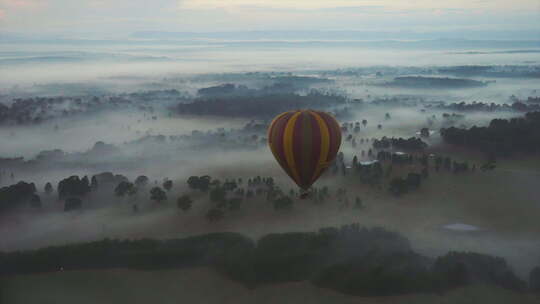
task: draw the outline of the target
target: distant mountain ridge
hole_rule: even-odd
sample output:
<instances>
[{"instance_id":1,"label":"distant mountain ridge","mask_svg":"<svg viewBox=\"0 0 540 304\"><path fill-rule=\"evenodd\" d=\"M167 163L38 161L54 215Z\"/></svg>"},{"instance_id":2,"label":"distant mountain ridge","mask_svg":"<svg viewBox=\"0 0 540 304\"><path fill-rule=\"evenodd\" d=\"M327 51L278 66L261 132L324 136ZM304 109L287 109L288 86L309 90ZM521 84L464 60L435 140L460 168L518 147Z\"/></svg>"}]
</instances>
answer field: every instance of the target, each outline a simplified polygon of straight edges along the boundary
<instances>
[{"instance_id":1,"label":"distant mountain ridge","mask_svg":"<svg viewBox=\"0 0 540 304\"><path fill-rule=\"evenodd\" d=\"M263 40L285 40L289 39L298 40L401 40L436 40L440 39L473 40L536 40L540 41L540 30L511 31L458 31L436 32L394 31L365 31L353 30L331 31L312 31L306 30L304 31L234 31L212 32L186 32L164 31L140 31L134 32L131 36L132 38L155 39L218 39Z\"/></svg>"},{"instance_id":2,"label":"distant mountain ridge","mask_svg":"<svg viewBox=\"0 0 540 304\"><path fill-rule=\"evenodd\" d=\"M223 35L198 33L173 33L152 35L148 34L142 34L134 35L130 38L112 39L85 39L60 37L54 38L16 38L12 36L5 36L0 33L0 43L39 44L70 45L82 45L86 46L97 45L152 45L156 44L167 45L183 45L243 47L351 47L374 48L428 49L469 51L465 54L477 54L479 49L491 49L516 50L520 53L536 53L540 47L540 39L536 40L480 40L458 39L423 39L417 40L389 39L375 39L371 40L351 39L333 39L321 37L311 37L277 36L262 38Z\"/></svg>"},{"instance_id":3,"label":"distant mountain ridge","mask_svg":"<svg viewBox=\"0 0 540 304\"><path fill-rule=\"evenodd\" d=\"M288 30L274 31L270 30L248 31L216 31L210 32L184 31L161 31L157 30L141 31L120 34L100 33L79 33L75 32L63 33L31 33L0 31L0 42L13 41L37 41L52 40L63 41L68 40L109 41L117 41L137 39L168 40L207 40L230 41L345 41L361 42L395 40L402 42L413 42L421 40L448 42L469 41L480 41L484 42L504 41L506 46L510 48L519 47L523 41L538 42L533 46L539 46L540 38L540 29L532 29L530 30L503 30L499 31L491 30L443 31L431 31L421 32L408 30L392 31L350 30Z\"/></svg>"}]
</instances>

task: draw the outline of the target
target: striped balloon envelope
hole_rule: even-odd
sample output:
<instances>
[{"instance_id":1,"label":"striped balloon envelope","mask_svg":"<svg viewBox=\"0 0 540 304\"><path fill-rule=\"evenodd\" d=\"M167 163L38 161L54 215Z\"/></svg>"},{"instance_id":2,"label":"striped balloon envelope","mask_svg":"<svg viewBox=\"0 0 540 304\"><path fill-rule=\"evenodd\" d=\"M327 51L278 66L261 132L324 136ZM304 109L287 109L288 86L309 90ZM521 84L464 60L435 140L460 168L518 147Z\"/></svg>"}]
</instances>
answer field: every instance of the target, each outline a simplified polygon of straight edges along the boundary
<instances>
[{"instance_id":1,"label":"striped balloon envelope","mask_svg":"<svg viewBox=\"0 0 540 304\"><path fill-rule=\"evenodd\" d=\"M281 167L294 181L300 188L306 191L321 175L329 166L335 158L341 145L341 129L334 117L327 113L313 110L297 110L283 113L277 116L270 125L268 131L268 141L271 151Z\"/></svg>"}]
</instances>

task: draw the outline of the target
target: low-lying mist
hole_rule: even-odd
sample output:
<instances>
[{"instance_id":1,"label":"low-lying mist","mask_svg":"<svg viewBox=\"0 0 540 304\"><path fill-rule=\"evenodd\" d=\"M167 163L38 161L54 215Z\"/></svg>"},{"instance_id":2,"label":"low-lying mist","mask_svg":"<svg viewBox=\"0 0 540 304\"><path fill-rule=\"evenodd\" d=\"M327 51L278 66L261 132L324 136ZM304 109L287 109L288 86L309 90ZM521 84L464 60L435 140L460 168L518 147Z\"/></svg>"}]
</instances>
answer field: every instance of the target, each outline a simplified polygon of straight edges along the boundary
<instances>
[{"instance_id":1,"label":"low-lying mist","mask_svg":"<svg viewBox=\"0 0 540 304\"><path fill-rule=\"evenodd\" d=\"M370 227L381 226L407 236L416 252L434 257L452 250L480 252L505 257L522 277L540 263L537 220L540 210L535 198L540 197L537 154L498 158L495 170L479 170L494 165L489 155L448 144L440 135L440 128L488 126L492 119L512 119L538 107L538 52L511 52L499 49L482 49L482 57L470 50L410 49L398 51L385 48L379 50L341 45L262 43L248 49L244 43L189 45L134 43L127 45L73 45L54 46L43 44L21 55L16 51L23 46L13 44L0 53L0 74L10 74L0 81L0 188L22 181L35 184L41 207L35 208L25 205L0 213L0 252L104 239L176 238L212 232L235 231L256 239L269 233L314 230L353 223ZM293 109L311 105L334 114L344 129L341 148L343 168L331 169L314 185L317 190L326 187L331 197L323 202L298 199L298 187L282 172L266 145L266 129L280 102ZM73 175L89 177L108 171L134 182L140 176L148 176L149 183L130 196L115 195L117 184L99 187L96 191L81 196L80 210L65 211L66 201L57 194L59 182ZM219 205L210 193L188 186L188 177L207 175L218 181L211 187L217 188L229 181L238 181L238 188L256 193L242 196L241 206L235 211ZM416 161L429 156L429 171L418 188L398 196L389 191L395 179L423 173ZM271 177L281 195L291 198L293 208L279 211L261 188L247 184L257 177ZM421 139L428 148L410 151L399 146L377 150L372 143L386 138ZM381 162L385 176L374 184L355 171L355 159L362 164ZM247 103L252 101L276 104L247 115L243 108L219 113L220 102ZM474 167L465 173L435 167L436 157L447 157ZM395 163L379 159L378 151L415 156L414 162ZM174 182L165 201L157 202L149 195L152 187L164 188L165 179ZM187 194L194 203L187 212L178 207L176 199ZM488 110L471 110L451 103L485 103ZM448 224L472 225L476 232L457 231L444 228ZM216 208L225 210L222 220L209 221L207 212ZM395 86L397 77L410 77L406 86ZM52 183L53 193L45 193L46 183ZM422 87L431 81L437 82L438 87ZM184 105L208 105L202 109Z\"/></svg>"}]
</instances>

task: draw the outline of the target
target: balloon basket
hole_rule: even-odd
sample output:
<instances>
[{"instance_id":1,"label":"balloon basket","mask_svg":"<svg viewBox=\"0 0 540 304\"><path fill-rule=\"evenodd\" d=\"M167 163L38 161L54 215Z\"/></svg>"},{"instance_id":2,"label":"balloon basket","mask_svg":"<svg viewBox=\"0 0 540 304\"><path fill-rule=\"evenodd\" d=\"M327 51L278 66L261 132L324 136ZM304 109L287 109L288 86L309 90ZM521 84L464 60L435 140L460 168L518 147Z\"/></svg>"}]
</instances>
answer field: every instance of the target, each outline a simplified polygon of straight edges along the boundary
<instances>
[{"instance_id":1,"label":"balloon basket","mask_svg":"<svg viewBox=\"0 0 540 304\"><path fill-rule=\"evenodd\" d=\"M302 190L299 196L300 199L307 199L310 195L311 194L310 191L306 190Z\"/></svg>"}]
</instances>

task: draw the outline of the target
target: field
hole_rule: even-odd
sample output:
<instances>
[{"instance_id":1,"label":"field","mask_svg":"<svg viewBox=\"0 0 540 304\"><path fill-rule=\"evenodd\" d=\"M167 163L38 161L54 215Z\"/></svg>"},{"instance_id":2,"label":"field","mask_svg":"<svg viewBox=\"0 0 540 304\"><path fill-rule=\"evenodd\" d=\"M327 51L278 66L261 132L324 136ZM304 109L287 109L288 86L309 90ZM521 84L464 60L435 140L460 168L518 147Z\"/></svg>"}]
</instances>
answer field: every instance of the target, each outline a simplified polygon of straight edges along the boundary
<instances>
[{"instance_id":1,"label":"field","mask_svg":"<svg viewBox=\"0 0 540 304\"><path fill-rule=\"evenodd\" d=\"M484 303L503 304L510 303L531 304L540 302L540 295L517 293L491 286L477 285L457 289L444 294L416 294L386 297L355 297L343 295L330 290L317 288L306 282L299 282L271 285L249 290L238 284L225 279L208 269L189 269L180 271L159 271L143 272L123 270L72 272L62 272L24 276L0 279L0 299L1 303L20 304L60 304L75 303L86 304L101 303L105 304L122 303L142 304L151 303L171 304L176 303L228 303L232 304L253 303L289 303L294 304L304 302L312 303L361 304L388 304L392 303L409 304L449 304L453 303L468 304Z\"/></svg>"}]
</instances>

